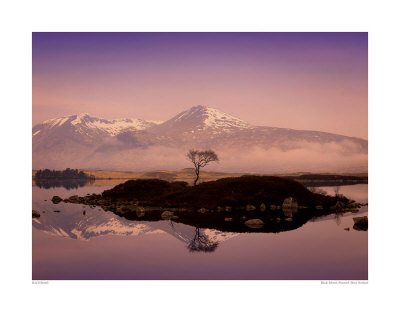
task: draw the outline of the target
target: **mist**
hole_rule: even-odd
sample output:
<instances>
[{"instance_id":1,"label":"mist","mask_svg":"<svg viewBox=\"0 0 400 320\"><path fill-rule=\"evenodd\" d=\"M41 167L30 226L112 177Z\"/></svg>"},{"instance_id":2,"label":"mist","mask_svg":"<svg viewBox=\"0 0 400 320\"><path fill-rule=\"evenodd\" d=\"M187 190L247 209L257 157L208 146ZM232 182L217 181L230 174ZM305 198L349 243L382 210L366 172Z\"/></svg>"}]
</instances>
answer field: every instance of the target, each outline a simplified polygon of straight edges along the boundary
<instances>
[{"instance_id":1,"label":"mist","mask_svg":"<svg viewBox=\"0 0 400 320\"><path fill-rule=\"evenodd\" d=\"M354 147L351 142L345 141L341 143L317 143L303 142L294 146L287 146L283 149L275 147L267 149L259 147L253 147L248 149L232 148L214 148L213 150L218 154L220 161L208 165L205 170L241 173L268 173L315 172L366 172L368 168L368 154L351 152ZM59 169L70 167L85 169L119 170L136 171L165 170L178 170L192 166L191 162L186 158L187 148L174 148L159 146L155 147L129 149L116 152L93 151L86 156L79 157L77 152L70 156L66 151L61 157L38 155L34 155L33 162L34 168L44 168ZM87 151L80 154L88 154Z\"/></svg>"}]
</instances>

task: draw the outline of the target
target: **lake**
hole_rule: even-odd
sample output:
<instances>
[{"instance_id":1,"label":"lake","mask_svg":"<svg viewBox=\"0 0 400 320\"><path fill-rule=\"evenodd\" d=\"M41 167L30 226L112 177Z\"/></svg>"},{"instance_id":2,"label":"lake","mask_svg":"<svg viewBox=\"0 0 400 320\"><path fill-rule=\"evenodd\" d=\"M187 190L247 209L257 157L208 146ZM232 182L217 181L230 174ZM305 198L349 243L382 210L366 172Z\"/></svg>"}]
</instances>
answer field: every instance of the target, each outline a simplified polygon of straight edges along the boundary
<instances>
[{"instance_id":1,"label":"lake","mask_svg":"<svg viewBox=\"0 0 400 320\"><path fill-rule=\"evenodd\" d=\"M298 229L276 233L240 233L222 232L210 229L201 229L168 220L152 222L132 221L103 210L79 204L62 203L54 204L50 200L55 194L64 198L76 194L80 196L93 193L99 193L112 187L94 184L72 188L61 187L49 188L32 187L34 209L40 212L40 218L32 220L32 280L100 280L159 279L244 279L287 280L368 280L368 231L360 231L353 229L353 217L368 215L368 206L362 207L358 213L332 214L309 221ZM363 203L368 202L368 184L340 186L340 192L349 198ZM202 247L202 239L213 246L212 250L195 250ZM319 187L330 194L334 194L334 187Z\"/></svg>"}]
</instances>

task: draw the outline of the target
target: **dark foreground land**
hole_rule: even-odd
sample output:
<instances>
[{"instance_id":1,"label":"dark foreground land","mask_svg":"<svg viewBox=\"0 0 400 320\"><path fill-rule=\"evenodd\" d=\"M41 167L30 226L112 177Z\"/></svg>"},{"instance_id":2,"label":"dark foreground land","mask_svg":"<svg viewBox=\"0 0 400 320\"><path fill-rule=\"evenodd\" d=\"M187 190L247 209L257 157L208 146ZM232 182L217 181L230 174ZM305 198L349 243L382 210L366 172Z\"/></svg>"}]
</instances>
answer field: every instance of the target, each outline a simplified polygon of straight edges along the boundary
<instances>
[{"instance_id":1,"label":"dark foreground land","mask_svg":"<svg viewBox=\"0 0 400 320\"><path fill-rule=\"evenodd\" d=\"M106 211L111 211L130 220L149 221L155 221L163 219L170 219L201 228L211 228L223 231L240 232L256 231L261 232L277 232L296 229L312 218L336 212L357 211L361 205L340 195L329 196L308 190L305 186L294 180L285 178L264 176L243 176L241 177L225 178L200 184L196 186L190 186L185 182L178 181L172 182L156 179L144 179L130 180L100 194L94 194L83 197L73 196L64 200L56 196L51 200L55 203L63 201L101 207Z\"/></svg>"}]
</instances>

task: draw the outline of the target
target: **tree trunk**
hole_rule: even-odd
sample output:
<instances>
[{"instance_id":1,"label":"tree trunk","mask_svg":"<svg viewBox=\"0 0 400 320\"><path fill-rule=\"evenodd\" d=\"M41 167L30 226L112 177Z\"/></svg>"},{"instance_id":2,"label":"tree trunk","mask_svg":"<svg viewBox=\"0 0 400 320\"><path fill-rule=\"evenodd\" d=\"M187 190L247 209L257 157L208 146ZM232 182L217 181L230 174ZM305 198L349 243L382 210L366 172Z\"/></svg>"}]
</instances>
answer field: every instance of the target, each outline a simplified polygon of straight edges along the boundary
<instances>
[{"instance_id":1,"label":"tree trunk","mask_svg":"<svg viewBox=\"0 0 400 320\"><path fill-rule=\"evenodd\" d=\"M199 181L199 169L196 168L195 170L196 178L194 182L194 186L198 185L197 184L198 179Z\"/></svg>"}]
</instances>

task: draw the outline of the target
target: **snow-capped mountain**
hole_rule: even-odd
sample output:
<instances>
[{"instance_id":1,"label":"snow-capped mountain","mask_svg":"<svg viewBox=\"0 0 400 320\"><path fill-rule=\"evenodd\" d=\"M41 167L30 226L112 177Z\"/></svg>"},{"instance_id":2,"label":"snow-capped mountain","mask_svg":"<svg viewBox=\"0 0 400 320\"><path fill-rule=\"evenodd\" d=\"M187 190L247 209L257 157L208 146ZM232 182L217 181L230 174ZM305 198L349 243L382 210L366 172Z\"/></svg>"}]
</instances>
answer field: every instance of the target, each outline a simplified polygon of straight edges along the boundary
<instances>
[{"instance_id":1,"label":"snow-capped mountain","mask_svg":"<svg viewBox=\"0 0 400 320\"><path fill-rule=\"evenodd\" d=\"M33 167L37 169L42 168L60 168L71 167L101 169L128 170L179 169L188 165L184 156L188 149L214 149L220 156L220 170L264 172L271 171L277 172L310 171L317 172L338 171L346 172L367 170L368 141L361 139L323 132L250 125L242 120L213 108L202 106L196 106L178 114L165 122L159 123L137 119L104 120L83 114L49 120L33 127Z\"/></svg>"},{"instance_id":2,"label":"snow-capped mountain","mask_svg":"<svg viewBox=\"0 0 400 320\"><path fill-rule=\"evenodd\" d=\"M231 132L237 130L249 129L255 127L242 120L210 107L200 106L195 106L188 110L184 111L167 121L157 126L154 126L151 131L162 134L191 133L198 133L203 134L208 131L213 133L220 132Z\"/></svg>"},{"instance_id":3,"label":"snow-capped mountain","mask_svg":"<svg viewBox=\"0 0 400 320\"><path fill-rule=\"evenodd\" d=\"M202 240L206 240L212 243L220 243L230 239L239 235L238 233L224 232L212 229L202 229L196 230L195 227L175 222L168 220L155 222L143 221L134 221L123 218L110 212L100 211L96 208L85 207L86 214L82 215L82 207L74 204L57 204L56 207L63 212L62 214L57 214L53 212L55 206L50 203L44 204L44 201L38 201L33 205L42 212L39 219L32 219L32 225L38 230L49 235L87 241L93 238L104 236L138 236L148 234L166 233L183 242L186 246L199 234L203 237Z\"/></svg>"},{"instance_id":4,"label":"snow-capped mountain","mask_svg":"<svg viewBox=\"0 0 400 320\"><path fill-rule=\"evenodd\" d=\"M192 226L186 225L182 223L177 223L169 219L168 223L169 227L162 230L169 233L181 241L188 244L196 237L196 228ZM223 232L218 230L212 229L199 229L199 234L208 241L216 243L221 243L232 238L240 235L240 233L227 232Z\"/></svg>"},{"instance_id":5,"label":"snow-capped mountain","mask_svg":"<svg viewBox=\"0 0 400 320\"><path fill-rule=\"evenodd\" d=\"M37 125L33 128L33 136L40 135L51 129L54 130L71 129L75 132L81 134L92 135L107 134L105 135L115 136L125 131L138 130L145 130L155 125L155 123L139 119L126 119L106 120L93 117L86 113L53 119L45 121L41 124Z\"/></svg>"}]
</instances>

